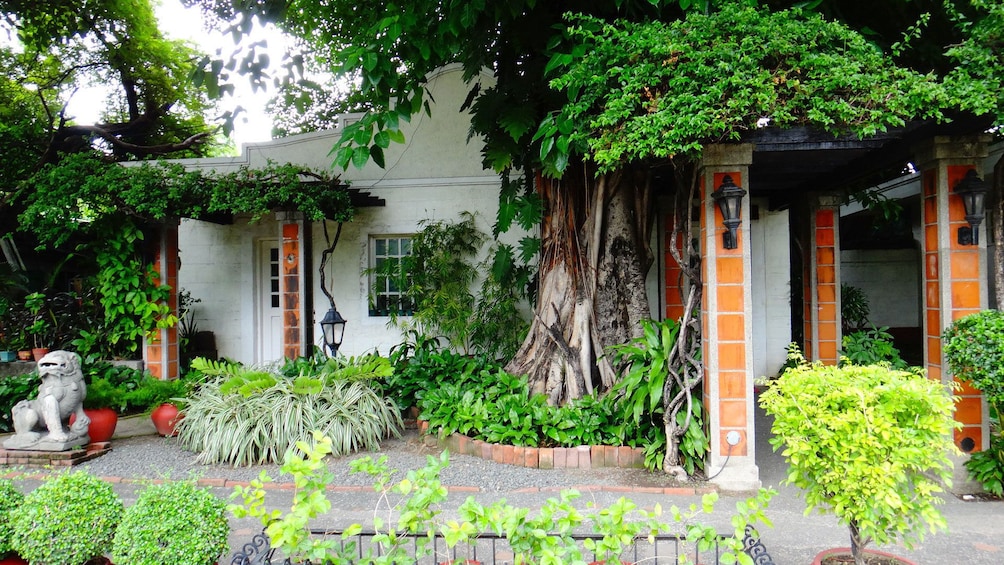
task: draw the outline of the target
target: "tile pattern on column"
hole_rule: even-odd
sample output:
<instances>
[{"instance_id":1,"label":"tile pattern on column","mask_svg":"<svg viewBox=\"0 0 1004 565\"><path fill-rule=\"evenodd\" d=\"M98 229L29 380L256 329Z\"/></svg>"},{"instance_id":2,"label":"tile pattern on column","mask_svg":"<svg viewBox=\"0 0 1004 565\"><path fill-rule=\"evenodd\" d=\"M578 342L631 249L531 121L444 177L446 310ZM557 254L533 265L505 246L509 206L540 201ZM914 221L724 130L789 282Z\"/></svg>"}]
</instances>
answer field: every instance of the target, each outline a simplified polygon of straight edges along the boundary
<instances>
[{"instance_id":1,"label":"tile pattern on column","mask_svg":"<svg viewBox=\"0 0 1004 565\"><path fill-rule=\"evenodd\" d=\"M284 357L295 359L303 354L302 343L300 277L301 244L300 239L300 225L296 222L290 222L282 224L282 251L281 264L282 292L283 346Z\"/></svg>"},{"instance_id":2,"label":"tile pattern on column","mask_svg":"<svg viewBox=\"0 0 1004 565\"><path fill-rule=\"evenodd\" d=\"M836 232L837 210L830 208L820 208L815 211L813 220L814 251L813 255L814 287L808 290L813 298L813 354L811 358L833 366L838 363L839 337L839 321L837 277L838 267L837 262L838 250L836 246Z\"/></svg>"},{"instance_id":3,"label":"tile pattern on column","mask_svg":"<svg viewBox=\"0 0 1004 565\"><path fill-rule=\"evenodd\" d=\"M672 224L674 220L674 213L669 213L666 218L665 227L665 258L664 262L665 268L665 319L672 320L678 320L682 317L684 309L683 298L680 287L683 281L683 272L669 248L674 245L682 257L682 249L683 233L678 233L675 243L672 239Z\"/></svg>"},{"instance_id":4,"label":"tile pattern on column","mask_svg":"<svg viewBox=\"0 0 1004 565\"><path fill-rule=\"evenodd\" d=\"M156 238L150 242L153 259L153 270L158 274L159 284L170 286L168 305L172 313L178 314L178 267L179 263L178 242L178 224L163 226ZM171 379L179 377L179 346L177 326L169 328L157 329L155 337L144 339L144 365L154 378Z\"/></svg>"}]
</instances>

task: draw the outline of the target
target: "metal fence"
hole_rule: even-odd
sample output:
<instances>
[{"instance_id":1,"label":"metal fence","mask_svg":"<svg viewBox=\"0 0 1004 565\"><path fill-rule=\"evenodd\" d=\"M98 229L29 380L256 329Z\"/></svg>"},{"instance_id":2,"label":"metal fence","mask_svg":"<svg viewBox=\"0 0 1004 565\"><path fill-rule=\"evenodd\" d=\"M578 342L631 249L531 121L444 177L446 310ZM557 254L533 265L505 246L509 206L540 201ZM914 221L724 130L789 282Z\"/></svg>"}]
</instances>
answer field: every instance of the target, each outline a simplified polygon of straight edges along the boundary
<instances>
[{"instance_id":1,"label":"metal fence","mask_svg":"<svg viewBox=\"0 0 1004 565\"><path fill-rule=\"evenodd\" d=\"M709 550L702 552L693 544L678 536L669 534L650 537L639 537L618 556L620 563L642 563L646 565L661 565L678 564L681 556L686 555L692 563L703 565L719 565L720 548L718 543ZM427 547L432 553L412 561L413 565L436 565L442 563L464 563L475 562L482 565L513 565L515 555L505 538L492 534L482 534L469 542L450 548L442 537L434 537ZM294 565L287 559L276 561L275 551L264 534L258 534L239 551L234 554L230 565ZM357 558L348 563L362 562L369 557L382 555L383 547L373 541L377 533L366 531L342 540L342 531L312 530L311 535L338 538L343 548L348 547ZM754 559L755 565L775 565L752 526L747 528L744 540L744 551ZM601 540L602 536L594 534L577 534L570 536L579 543L584 559L596 558L585 549L583 542L588 539ZM410 555L415 555L419 547L417 536L410 541Z\"/></svg>"}]
</instances>

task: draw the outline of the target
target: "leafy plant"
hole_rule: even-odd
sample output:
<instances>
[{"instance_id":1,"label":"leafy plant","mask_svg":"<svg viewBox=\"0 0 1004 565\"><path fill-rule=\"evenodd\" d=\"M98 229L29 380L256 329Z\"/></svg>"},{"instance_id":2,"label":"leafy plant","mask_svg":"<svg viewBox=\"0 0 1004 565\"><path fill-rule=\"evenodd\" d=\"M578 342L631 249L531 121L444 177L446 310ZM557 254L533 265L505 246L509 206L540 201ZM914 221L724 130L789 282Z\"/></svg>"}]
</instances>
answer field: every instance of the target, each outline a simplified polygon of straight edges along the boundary
<instances>
[{"instance_id":1,"label":"leafy plant","mask_svg":"<svg viewBox=\"0 0 1004 565\"><path fill-rule=\"evenodd\" d=\"M83 402L85 408L93 409L100 408L110 408L114 410L118 413L124 412L126 407L125 391L117 387L104 378L97 378L87 385L86 396Z\"/></svg>"},{"instance_id":2,"label":"leafy plant","mask_svg":"<svg viewBox=\"0 0 1004 565\"><path fill-rule=\"evenodd\" d=\"M48 564L82 564L92 558L101 556L111 549L113 536L123 514L123 504L109 484L86 472L79 471L58 475L49 479L25 497L23 503L10 514L10 525L12 530L11 545L20 556L31 563Z\"/></svg>"},{"instance_id":3,"label":"leafy plant","mask_svg":"<svg viewBox=\"0 0 1004 565\"><path fill-rule=\"evenodd\" d=\"M999 418L1004 408L1004 312L997 310L987 310L969 315L954 321L943 334L943 351L950 367L956 376L969 382L983 393L987 401Z\"/></svg>"},{"instance_id":4,"label":"leafy plant","mask_svg":"<svg viewBox=\"0 0 1004 565\"><path fill-rule=\"evenodd\" d=\"M971 454L965 465L970 477L981 484L984 490L999 497L1004 495L1004 439L998 430L990 435L990 445L989 449L976 452Z\"/></svg>"},{"instance_id":5,"label":"leafy plant","mask_svg":"<svg viewBox=\"0 0 1004 565\"><path fill-rule=\"evenodd\" d=\"M332 509L324 491L334 477L323 460L331 451L330 439L315 431L312 441L301 442L287 455L281 471L292 475L296 487L291 508L287 513L265 509L265 484L273 479L264 472L248 487L236 487L233 496L241 502L230 507L236 518L257 517L265 527L272 545L294 561L329 562L335 563L359 560L376 564L425 562L433 553L433 540L440 535L446 542L446 554L434 556L436 561L450 560L449 550L475 539L479 532L493 531L505 537L513 551L515 563L582 563L582 549L571 535L582 526L590 526L601 538L584 544L596 559L606 558L613 563L628 544L634 542L635 535L685 530L688 542L695 544L701 553L718 545L722 562L752 565L752 559L743 552L742 541L745 525L766 520L764 509L775 492L763 489L750 499L738 503L732 521L736 536L720 539L715 529L696 520L699 514L711 512L718 497L714 492L703 497L701 506L692 505L688 511L673 506L666 511L673 523L660 522L663 512L661 505L650 511L639 510L633 502L622 498L610 506L585 513L572 504L580 493L570 489L533 510L508 504L504 499L486 507L470 496L458 509L456 519L442 520L440 506L449 493L438 477L448 463L448 453L428 457L425 467L408 471L401 480L393 480L401 473L388 467L384 456L375 461L368 456L352 461L352 471L369 473L374 479L374 490L382 495L373 515L372 529L377 533L364 551L350 539L364 529L360 523L345 527L341 539L311 536L307 524ZM689 556L681 555L681 563L689 563Z\"/></svg>"},{"instance_id":6,"label":"leafy plant","mask_svg":"<svg viewBox=\"0 0 1004 565\"><path fill-rule=\"evenodd\" d=\"M491 365L479 358L461 355L441 346L438 339L423 335L413 329L410 333L412 339L396 346L391 350L389 358L394 366L393 374L388 378L384 386L385 394L394 399L399 407L406 408L418 405L418 400L428 388L437 386L444 381L452 381L458 376Z\"/></svg>"},{"instance_id":7,"label":"leafy plant","mask_svg":"<svg viewBox=\"0 0 1004 565\"><path fill-rule=\"evenodd\" d=\"M12 549L11 545L12 531L10 520L11 513L20 506L25 496L16 488L11 480L6 478L0 478L0 558L2 558Z\"/></svg>"},{"instance_id":8,"label":"leafy plant","mask_svg":"<svg viewBox=\"0 0 1004 565\"><path fill-rule=\"evenodd\" d=\"M676 367L675 353L680 344L681 325L672 320L661 321L642 320L643 335L627 344L611 347L614 365L626 368L611 392L616 396L624 418L630 418L638 425L662 428L666 453L661 467L668 472L675 467L682 468L689 475L702 468L705 455L710 448L709 440L703 430L700 401L694 389L700 384L702 378L694 376L702 373L692 360Z\"/></svg>"},{"instance_id":9,"label":"leafy plant","mask_svg":"<svg viewBox=\"0 0 1004 565\"><path fill-rule=\"evenodd\" d=\"M334 452L339 455L362 449L376 449L381 439L398 433L403 426L399 412L393 402L384 398L369 380L382 372L390 363L365 357L346 365L323 365L314 372L304 372L290 379L280 373L199 359L193 360L193 366L204 373L208 379L189 394L187 407L183 410L184 418L178 425L180 445L198 453L201 461L213 463L228 462L238 466L282 461L284 454L299 442L309 439L311 430L319 430L333 441Z\"/></svg>"},{"instance_id":10,"label":"leafy plant","mask_svg":"<svg viewBox=\"0 0 1004 565\"><path fill-rule=\"evenodd\" d=\"M17 402L27 399L34 399L37 395L39 383L39 377L37 371L0 378L0 433L13 431L12 408Z\"/></svg>"},{"instance_id":11,"label":"leafy plant","mask_svg":"<svg viewBox=\"0 0 1004 565\"><path fill-rule=\"evenodd\" d=\"M167 563L182 565L213 565L228 547L229 524L226 515L226 504L206 489L197 487L193 482L183 481L148 486L139 495L136 503L127 509L113 539L112 548L112 561L134 565L161 565Z\"/></svg>"},{"instance_id":12,"label":"leafy plant","mask_svg":"<svg viewBox=\"0 0 1004 565\"><path fill-rule=\"evenodd\" d=\"M845 334L866 329L868 324L868 318L870 314L870 305L867 296L862 289L848 284L841 284L840 292L841 306L841 318L843 333Z\"/></svg>"},{"instance_id":13,"label":"leafy plant","mask_svg":"<svg viewBox=\"0 0 1004 565\"><path fill-rule=\"evenodd\" d=\"M941 384L926 377L881 366L855 366L835 367L817 364L789 369L761 396L761 405L774 419L770 441L775 450L782 449L790 468L786 482L804 490L807 509L831 510L850 531L852 553L857 565L865 564L862 551L867 544L901 542L910 547L924 536L925 530L945 529L946 523L936 506L942 502L938 494L951 480L953 466L950 458L956 451L952 441L954 403L951 395Z\"/></svg>"},{"instance_id":14,"label":"leafy plant","mask_svg":"<svg viewBox=\"0 0 1004 565\"><path fill-rule=\"evenodd\" d=\"M899 351L893 344L893 338L886 327L878 328L873 326L871 329L858 331L842 336L842 348L840 352L841 364L870 365L883 364L895 369L905 370L909 365L900 357Z\"/></svg>"}]
</instances>

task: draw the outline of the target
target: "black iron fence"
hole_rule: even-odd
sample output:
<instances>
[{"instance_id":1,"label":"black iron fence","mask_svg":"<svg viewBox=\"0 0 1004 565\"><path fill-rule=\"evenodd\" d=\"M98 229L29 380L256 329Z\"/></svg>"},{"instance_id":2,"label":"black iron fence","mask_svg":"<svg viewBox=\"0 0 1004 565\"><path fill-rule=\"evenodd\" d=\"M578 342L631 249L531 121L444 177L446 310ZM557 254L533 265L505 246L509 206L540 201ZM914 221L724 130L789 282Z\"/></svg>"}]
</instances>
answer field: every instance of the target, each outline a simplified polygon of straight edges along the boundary
<instances>
[{"instance_id":1,"label":"black iron fence","mask_svg":"<svg viewBox=\"0 0 1004 565\"><path fill-rule=\"evenodd\" d=\"M677 535L663 534L652 538L640 536L617 557L621 563L642 563L646 565L674 565L680 563L681 556L689 557L689 562L703 565L719 565L721 552L718 542L710 550L700 551L696 545ZM492 534L482 534L468 542L449 548L442 537L437 536L426 546L432 553L413 560L414 565L436 565L445 563L491 565L513 565L515 556L505 537ZM342 540L342 531L332 530L312 530L312 535L339 539L343 548L348 547L354 557L347 562L353 564L365 561L369 557L382 555L385 548L374 541L375 532L365 531ZM275 551L264 534L258 534L234 555L229 565L295 565L288 559L276 561ZM744 538L744 550L754 561L755 565L775 565L754 528L748 526ZM570 537L579 542L584 558L594 558L582 543L587 539L600 540L603 536L596 534L575 534ZM410 541L410 555L415 555L419 548L417 537Z\"/></svg>"}]
</instances>

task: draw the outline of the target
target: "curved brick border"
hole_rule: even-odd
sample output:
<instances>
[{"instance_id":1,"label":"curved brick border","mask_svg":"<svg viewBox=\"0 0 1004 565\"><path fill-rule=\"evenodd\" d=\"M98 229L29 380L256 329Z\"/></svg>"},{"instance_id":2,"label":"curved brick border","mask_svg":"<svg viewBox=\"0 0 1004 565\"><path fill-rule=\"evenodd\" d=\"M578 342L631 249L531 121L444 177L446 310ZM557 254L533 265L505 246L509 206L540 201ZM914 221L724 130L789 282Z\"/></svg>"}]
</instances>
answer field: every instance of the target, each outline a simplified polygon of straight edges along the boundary
<instances>
[{"instance_id":1,"label":"curved brick border","mask_svg":"<svg viewBox=\"0 0 1004 565\"><path fill-rule=\"evenodd\" d=\"M501 444L492 444L457 433L442 439L428 433L429 425L428 421L418 420L418 430L425 437L427 443L433 442L447 448L453 453L469 455L500 463L532 468L549 469L574 468L582 469L601 468L644 468L644 449L625 446L604 446L600 445L554 448L519 447Z\"/></svg>"}]
</instances>

